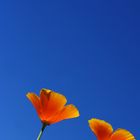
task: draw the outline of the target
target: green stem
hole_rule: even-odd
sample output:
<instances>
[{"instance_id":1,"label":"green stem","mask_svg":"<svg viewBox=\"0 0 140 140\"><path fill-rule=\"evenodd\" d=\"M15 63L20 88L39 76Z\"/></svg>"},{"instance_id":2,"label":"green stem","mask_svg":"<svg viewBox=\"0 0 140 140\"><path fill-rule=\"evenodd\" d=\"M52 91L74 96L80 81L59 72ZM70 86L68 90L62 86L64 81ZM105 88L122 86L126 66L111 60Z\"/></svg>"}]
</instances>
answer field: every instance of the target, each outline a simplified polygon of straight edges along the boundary
<instances>
[{"instance_id":1,"label":"green stem","mask_svg":"<svg viewBox=\"0 0 140 140\"><path fill-rule=\"evenodd\" d=\"M40 140L41 136L42 136L43 132L45 129L47 125L44 123L43 122L42 127L39 134L37 138L37 140Z\"/></svg>"}]
</instances>

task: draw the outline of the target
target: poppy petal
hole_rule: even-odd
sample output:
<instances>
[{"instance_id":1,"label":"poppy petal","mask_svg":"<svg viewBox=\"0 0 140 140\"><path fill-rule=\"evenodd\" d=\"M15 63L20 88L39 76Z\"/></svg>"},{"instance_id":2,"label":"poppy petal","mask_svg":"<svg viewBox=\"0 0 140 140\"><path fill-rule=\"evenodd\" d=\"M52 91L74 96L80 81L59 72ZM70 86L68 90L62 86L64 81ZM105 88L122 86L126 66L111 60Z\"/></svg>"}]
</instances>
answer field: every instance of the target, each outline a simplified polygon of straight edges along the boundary
<instances>
[{"instance_id":1,"label":"poppy petal","mask_svg":"<svg viewBox=\"0 0 140 140\"><path fill-rule=\"evenodd\" d=\"M110 140L135 140L134 136L128 131L124 129L119 129L115 131L111 136Z\"/></svg>"},{"instance_id":2,"label":"poppy petal","mask_svg":"<svg viewBox=\"0 0 140 140\"><path fill-rule=\"evenodd\" d=\"M43 113L45 113L47 105L48 105L48 103L50 96L51 90L43 89L40 91L40 99L42 107Z\"/></svg>"},{"instance_id":3,"label":"poppy petal","mask_svg":"<svg viewBox=\"0 0 140 140\"><path fill-rule=\"evenodd\" d=\"M79 117L79 114L80 116L78 109L73 105L71 104L66 106L58 113L50 120L51 124L56 123L63 120L68 119Z\"/></svg>"},{"instance_id":4,"label":"poppy petal","mask_svg":"<svg viewBox=\"0 0 140 140\"><path fill-rule=\"evenodd\" d=\"M29 93L26 95L27 97L31 102L35 108L39 116L40 116L41 112L40 107L40 99L36 94L32 93Z\"/></svg>"},{"instance_id":5,"label":"poppy petal","mask_svg":"<svg viewBox=\"0 0 140 140\"><path fill-rule=\"evenodd\" d=\"M43 111L44 114L46 118L44 119L47 120L55 114L61 110L62 110L62 109L66 103L67 101L65 97L64 95L63 97L63 95L47 89L42 89L41 92L41 101L43 105L44 110Z\"/></svg>"},{"instance_id":6,"label":"poppy petal","mask_svg":"<svg viewBox=\"0 0 140 140\"><path fill-rule=\"evenodd\" d=\"M113 131L113 130L112 126L108 123L102 120L96 119L94 118L88 121L89 123L89 125L91 129L94 133L98 139L99 140L108 140Z\"/></svg>"}]
</instances>

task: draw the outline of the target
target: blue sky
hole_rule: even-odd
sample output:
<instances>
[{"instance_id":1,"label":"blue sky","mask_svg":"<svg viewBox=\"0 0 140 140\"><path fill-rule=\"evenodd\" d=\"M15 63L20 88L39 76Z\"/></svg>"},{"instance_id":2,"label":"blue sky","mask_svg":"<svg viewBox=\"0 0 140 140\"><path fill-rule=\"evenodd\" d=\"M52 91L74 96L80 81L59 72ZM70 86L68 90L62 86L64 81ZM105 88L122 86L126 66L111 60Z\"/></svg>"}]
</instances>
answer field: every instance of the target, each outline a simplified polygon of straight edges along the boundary
<instances>
[{"instance_id":1,"label":"blue sky","mask_svg":"<svg viewBox=\"0 0 140 140\"><path fill-rule=\"evenodd\" d=\"M101 0L73 0L69 1L61 0L37 1L25 0L18 1L2 0L0 3L0 63L0 88L1 96L0 101L1 115L0 124L1 139L8 140L13 140L17 139L24 140L35 140L41 127L41 124L32 105L25 96L27 92L32 91L38 94L41 88L48 88L64 94L67 98L69 103L73 103L79 108L81 115L78 119L67 120L53 125L47 128L41 140L57 140L55 139L68 140L74 139L83 140L87 140L96 139L90 130L88 126L87 120L93 117L103 119L111 123L115 129L121 127L130 130L138 140L140 124L140 113L139 109L140 105L140 38L140 16L139 1L125 0L112 1L110 0L105 1Z\"/></svg>"}]
</instances>

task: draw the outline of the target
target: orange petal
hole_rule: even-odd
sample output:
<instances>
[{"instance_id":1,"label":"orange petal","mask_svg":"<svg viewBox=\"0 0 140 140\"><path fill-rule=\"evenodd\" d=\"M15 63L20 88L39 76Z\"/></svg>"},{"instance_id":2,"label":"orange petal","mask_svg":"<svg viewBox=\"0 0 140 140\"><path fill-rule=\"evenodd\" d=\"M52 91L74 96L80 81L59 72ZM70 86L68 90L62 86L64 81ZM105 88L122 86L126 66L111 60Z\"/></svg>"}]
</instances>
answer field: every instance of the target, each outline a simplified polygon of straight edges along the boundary
<instances>
[{"instance_id":1,"label":"orange petal","mask_svg":"<svg viewBox=\"0 0 140 140\"><path fill-rule=\"evenodd\" d=\"M31 102L35 108L39 116L41 115L41 112L40 101L39 97L35 94L33 93L29 93L26 95L27 97Z\"/></svg>"},{"instance_id":2,"label":"orange petal","mask_svg":"<svg viewBox=\"0 0 140 140\"><path fill-rule=\"evenodd\" d=\"M63 95L47 89L42 89L41 92L41 96L40 94L41 99L41 103L43 107L43 111L45 118L46 121L55 114L61 110L62 110L62 109L66 103L67 101L65 97L64 95L63 97Z\"/></svg>"},{"instance_id":3,"label":"orange petal","mask_svg":"<svg viewBox=\"0 0 140 140\"><path fill-rule=\"evenodd\" d=\"M44 113L44 115L48 104L48 103L50 96L51 90L43 89L40 91L40 99L42 107L42 109Z\"/></svg>"},{"instance_id":4,"label":"orange petal","mask_svg":"<svg viewBox=\"0 0 140 140\"><path fill-rule=\"evenodd\" d=\"M74 105L70 104L70 105L65 106L63 109L52 118L51 118L50 122L51 124L56 123L63 120L68 119L79 117L79 115L80 115L78 110Z\"/></svg>"},{"instance_id":5,"label":"orange petal","mask_svg":"<svg viewBox=\"0 0 140 140\"><path fill-rule=\"evenodd\" d=\"M94 118L88 121L89 123L89 125L91 129L94 133L98 139L99 140L109 140L110 135L112 134L113 130L112 126L108 123L102 120L96 119Z\"/></svg>"},{"instance_id":6,"label":"orange petal","mask_svg":"<svg viewBox=\"0 0 140 140\"><path fill-rule=\"evenodd\" d=\"M124 129L119 129L115 131L111 136L110 140L135 140L134 136L128 131Z\"/></svg>"}]
</instances>

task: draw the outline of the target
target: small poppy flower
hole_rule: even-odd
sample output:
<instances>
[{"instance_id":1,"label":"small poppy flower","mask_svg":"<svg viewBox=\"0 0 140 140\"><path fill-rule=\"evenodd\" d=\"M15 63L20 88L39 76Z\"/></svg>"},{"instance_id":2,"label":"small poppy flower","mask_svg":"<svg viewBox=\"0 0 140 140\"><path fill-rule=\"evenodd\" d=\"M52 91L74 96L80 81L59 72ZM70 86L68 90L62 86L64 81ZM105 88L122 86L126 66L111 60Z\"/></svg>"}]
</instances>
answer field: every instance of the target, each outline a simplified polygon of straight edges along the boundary
<instances>
[{"instance_id":1,"label":"small poppy flower","mask_svg":"<svg viewBox=\"0 0 140 140\"><path fill-rule=\"evenodd\" d=\"M40 92L40 96L35 95L37 94L32 93L28 93L27 96L27 97L31 102L35 108L38 115L43 125L42 124L42 128L38 136L37 140L40 140L42 134L46 126L49 125L59 122L63 120L74 118L78 117L79 116L79 112L78 110L73 104L65 105L67 102L67 100L65 96L61 94L60 94L48 89L42 89Z\"/></svg>"},{"instance_id":2,"label":"small poppy flower","mask_svg":"<svg viewBox=\"0 0 140 140\"><path fill-rule=\"evenodd\" d=\"M114 131L113 130L112 126L108 123L102 120L96 119L94 118L88 121L89 123L89 125L91 129L94 133L96 136L98 140L135 140L134 136L128 131L124 129L118 129Z\"/></svg>"},{"instance_id":3,"label":"small poppy flower","mask_svg":"<svg viewBox=\"0 0 140 140\"><path fill-rule=\"evenodd\" d=\"M42 122L48 125L56 123L66 119L75 118L79 116L79 112L77 108L73 105L72 104L68 105L65 105L67 101L66 97L64 95L60 94L48 89L42 89L40 92L40 97L33 93L28 93L27 96L28 98L32 103L36 110L39 117Z\"/></svg>"}]
</instances>

